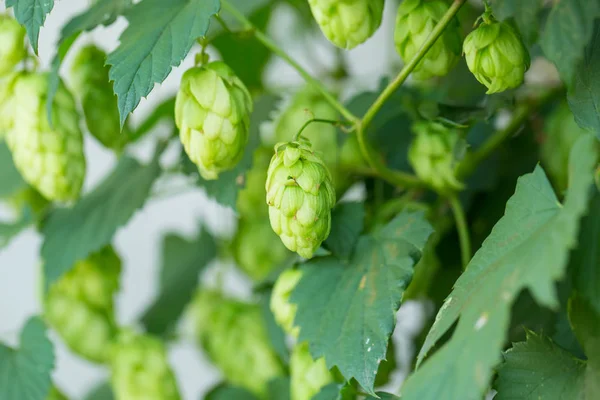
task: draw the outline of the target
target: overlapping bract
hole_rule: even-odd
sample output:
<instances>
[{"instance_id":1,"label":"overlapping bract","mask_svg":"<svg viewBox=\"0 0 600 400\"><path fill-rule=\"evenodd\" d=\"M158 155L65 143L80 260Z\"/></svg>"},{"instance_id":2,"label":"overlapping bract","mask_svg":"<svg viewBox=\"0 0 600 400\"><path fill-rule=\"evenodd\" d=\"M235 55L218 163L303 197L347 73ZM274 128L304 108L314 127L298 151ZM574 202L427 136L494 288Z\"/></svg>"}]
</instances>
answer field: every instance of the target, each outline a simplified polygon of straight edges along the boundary
<instances>
[{"instance_id":1,"label":"overlapping bract","mask_svg":"<svg viewBox=\"0 0 600 400\"><path fill-rule=\"evenodd\" d=\"M325 36L334 44L339 47L345 49L351 49L364 42L374 34L381 24L383 14L384 0L308 0L313 15Z\"/></svg>"},{"instance_id":2,"label":"overlapping bract","mask_svg":"<svg viewBox=\"0 0 600 400\"><path fill-rule=\"evenodd\" d=\"M195 323L198 340L206 353L230 383L247 389L261 398L265 398L267 391L267 383L274 378L284 375L282 366L270 344L260 306L226 298L219 292L211 290L202 290L197 294L192 307L192 312Z\"/></svg>"},{"instance_id":3,"label":"overlapping bract","mask_svg":"<svg viewBox=\"0 0 600 400\"><path fill-rule=\"evenodd\" d=\"M269 206L269 218L273 229L280 237L286 247L290 250L296 252L303 257L310 258L328 236L331 228L331 210L336 202L336 196L332 181L331 175L320 156L311 149L309 141L301 141L275 145L275 153L270 164L266 184L267 195L266 199Z\"/></svg>"},{"instance_id":4,"label":"overlapping bract","mask_svg":"<svg viewBox=\"0 0 600 400\"><path fill-rule=\"evenodd\" d=\"M310 400L325 386L334 381L334 377L328 369L324 358L322 357L317 360L313 359L310 353L308 343L303 342L296 345L292 351L290 357L290 365L291 385L290 389L291 395L291 400Z\"/></svg>"},{"instance_id":5,"label":"overlapping bract","mask_svg":"<svg viewBox=\"0 0 600 400\"><path fill-rule=\"evenodd\" d=\"M422 0L403 0L398 9L394 39L397 51L405 63L410 62L420 49L439 21L443 18L449 7L447 3L441 0L426 1ZM454 67L460 58L462 38L458 21L454 18L447 26L444 31L413 71L413 76L417 79L424 80L436 76L444 76Z\"/></svg>"},{"instance_id":6,"label":"overlapping bract","mask_svg":"<svg viewBox=\"0 0 600 400\"><path fill-rule=\"evenodd\" d=\"M83 139L79 124L79 117L73 97L61 81L59 85L52 110L53 125L51 126L47 118L46 101L48 93L48 76L44 74L24 74L19 76L14 84L14 92L12 109L14 113L13 127L6 133L6 141L12 153L15 165L25 180L49 200L67 201L76 199L79 195L85 176L86 165L83 148Z\"/></svg>"},{"instance_id":7,"label":"overlapping bract","mask_svg":"<svg viewBox=\"0 0 600 400\"><path fill-rule=\"evenodd\" d=\"M74 352L91 361L102 363L107 361L111 342L117 330L114 315L114 295L119 286L119 277L121 269L121 261L112 248L108 246L79 262L67 273L52 285L45 300L45 317L48 322L60 335L66 343Z\"/></svg>"},{"instance_id":8,"label":"overlapping bract","mask_svg":"<svg viewBox=\"0 0 600 400\"><path fill-rule=\"evenodd\" d=\"M478 81L488 88L487 94L495 93L518 87L523 82L525 72L529 69L530 63L529 53L520 36L512 26L505 22L497 22L490 16L484 16L484 22L466 37L463 45L463 49L468 67Z\"/></svg>"},{"instance_id":9,"label":"overlapping bract","mask_svg":"<svg viewBox=\"0 0 600 400\"><path fill-rule=\"evenodd\" d=\"M26 32L24 28L14 19L7 15L0 14L0 76L8 74L14 69L16 65L26 57L27 53L24 40Z\"/></svg>"},{"instance_id":10,"label":"overlapping bract","mask_svg":"<svg viewBox=\"0 0 600 400\"><path fill-rule=\"evenodd\" d=\"M189 69L183 76L176 101L175 114L176 124L180 131L180 139L189 157L197 166L204 179L217 179L220 172L231 169L240 161L248 139L250 114L253 108L251 96L244 84L224 62L216 61L203 66Z\"/></svg>"},{"instance_id":11,"label":"overlapping bract","mask_svg":"<svg viewBox=\"0 0 600 400\"><path fill-rule=\"evenodd\" d=\"M111 381L116 400L130 400L134 399L155 400L181 400L175 377L168 363L166 351L163 342L158 339L148 335L139 335L129 331L122 331L111 348L110 366L111 370Z\"/></svg>"},{"instance_id":12,"label":"overlapping bract","mask_svg":"<svg viewBox=\"0 0 600 400\"><path fill-rule=\"evenodd\" d=\"M289 334L294 337L298 337L299 327L293 325L297 309L297 305L290 303L289 299L292 293L302 276L302 272L297 269L288 269L280 274L273 288L270 301L270 308L277 323Z\"/></svg>"}]
</instances>

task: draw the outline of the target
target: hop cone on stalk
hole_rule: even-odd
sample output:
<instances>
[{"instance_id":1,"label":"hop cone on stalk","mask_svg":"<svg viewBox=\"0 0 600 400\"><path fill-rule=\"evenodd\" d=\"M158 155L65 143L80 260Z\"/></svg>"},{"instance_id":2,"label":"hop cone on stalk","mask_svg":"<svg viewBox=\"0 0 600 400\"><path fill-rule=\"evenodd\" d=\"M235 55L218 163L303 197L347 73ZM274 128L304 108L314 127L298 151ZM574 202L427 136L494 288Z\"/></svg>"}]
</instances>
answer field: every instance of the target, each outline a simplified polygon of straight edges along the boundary
<instances>
[{"instance_id":1,"label":"hop cone on stalk","mask_svg":"<svg viewBox=\"0 0 600 400\"><path fill-rule=\"evenodd\" d=\"M111 342L117 330L114 318L114 293L118 290L121 261L112 248L108 246L84 260L79 262L55 283L51 287L45 301L45 317L49 324L58 332L65 342L74 352L91 361L102 363L106 361Z\"/></svg>"},{"instance_id":2,"label":"hop cone on stalk","mask_svg":"<svg viewBox=\"0 0 600 400\"><path fill-rule=\"evenodd\" d=\"M0 14L0 77L8 74L26 57L27 53L26 47L24 42L26 33L25 28L20 25L17 21L8 15Z\"/></svg>"},{"instance_id":3,"label":"hop cone on stalk","mask_svg":"<svg viewBox=\"0 0 600 400\"><path fill-rule=\"evenodd\" d=\"M198 167L203 178L209 180L217 179L220 172L232 169L241 159L248 139L250 115L253 108L251 96L245 85L225 63L216 61L201 67L191 68L184 74L176 100L175 113L176 124L180 131L180 138L188 156Z\"/></svg>"},{"instance_id":4,"label":"hop cone on stalk","mask_svg":"<svg viewBox=\"0 0 600 400\"><path fill-rule=\"evenodd\" d=\"M296 338L299 332L299 327L294 327L294 321L297 309L297 305L290 303L289 299L294 289L297 285L302 276L302 272L297 269L288 269L280 274L273 288L270 303L270 307L276 321L286 332Z\"/></svg>"},{"instance_id":5,"label":"hop cone on stalk","mask_svg":"<svg viewBox=\"0 0 600 400\"><path fill-rule=\"evenodd\" d=\"M266 185L267 195L266 199L269 206L269 216L272 228L279 236L287 248L306 258L310 258L328 236L331 228L331 210L336 202L336 196L332 181L331 175L320 156L313 152L309 141L302 140L298 141L275 145L275 154L270 163Z\"/></svg>"},{"instance_id":6,"label":"hop cone on stalk","mask_svg":"<svg viewBox=\"0 0 600 400\"><path fill-rule=\"evenodd\" d=\"M382 20L384 4L384 0L308 0L313 15L323 33L332 43L341 48L346 49L351 49L364 42L372 36L380 26Z\"/></svg>"},{"instance_id":7,"label":"hop cone on stalk","mask_svg":"<svg viewBox=\"0 0 600 400\"><path fill-rule=\"evenodd\" d=\"M334 382L334 378L326 365L325 358L313 359L310 353L308 343L303 342L296 345L292 351L290 356L291 394L291 400L311 400L322 388L330 383Z\"/></svg>"}]
</instances>

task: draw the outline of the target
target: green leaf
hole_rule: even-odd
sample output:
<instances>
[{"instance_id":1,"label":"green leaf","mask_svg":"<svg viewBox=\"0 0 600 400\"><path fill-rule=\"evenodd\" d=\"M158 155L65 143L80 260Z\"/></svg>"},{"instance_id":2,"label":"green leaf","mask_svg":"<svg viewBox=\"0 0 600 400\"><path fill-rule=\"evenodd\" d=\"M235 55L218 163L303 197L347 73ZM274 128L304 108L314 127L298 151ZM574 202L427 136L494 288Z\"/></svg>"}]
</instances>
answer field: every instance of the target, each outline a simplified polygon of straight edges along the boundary
<instances>
[{"instance_id":1,"label":"green leaf","mask_svg":"<svg viewBox=\"0 0 600 400\"><path fill-rule=\"evenodd\" d=\"M169 234L164 238L162 250L162 262L160 274L160 292L158 297L140 319L147 332L158 336L162 336L169 333L174 327L185 307L190 301L197 286L200 272L216 255L216 243L210 234L202 228L200 234L194 240L190 241L173 234Z\"/></svg>"},{"instance_id":2,"label":"green leaf","mask_svg":"<svg viewBox=\"0 0 600 400\"><path fill-rule=\"evenodd\" d=\"M555 64L565 84L570 87L576 77L577 68L584 57L584 50L592 37L595 19L600 16L600 3L596 1L582 0L562 0L555 3L547 19L545 27L540 39L542 49L547 58Z\"/></svg>"},{"instance_id":3,"label":"green leaf","mask_svg":"<svg viewBox=\"0 0 600 400\"><path fill-rule=\"evenodd\" d=\"M34 220L34 216L32 210L27 206L23 211L19 219L11 223L0 222L0 249L4 248L9 243L11 239L17 235L23 230L33 224Z\"/></svg>"},{"instance_id":4,"label":"green leaf","mask_svg":"<svg viewBox=\"0 0 600 400\"><path fill-rule=\"evenodd\" d=\"M577 122L581 127L592 130L600 139L600 23L596 24L592 40L586 49L585 56L577 71L575 81L568 93L568 102Z\"/></svg>"},{"instance_id":5,"label":"green leaf","mask_svg":"<svg viewBox=\"0 0 600 400\"><path fill-rule=\"evenodd\" d=\"M495 387L498 392L494 400L507 400L511 399L530 400L547 399L564 400L585 399L583 391L585 363L574 358L571 354L557 346L548 338L528 331L526 342L515 343L504 355L504 362L499 369Z\"/></svg>"},{"instance_id":6,"label":"green leaf","mask_svg":"<svg viewBox=\"0 0 600 400\"><path fill-rule=\"evenodd\" d=\"M395 325L395 315L400 306L403 292L410 282L414 268L433 229L426 221L422 212L403 212L378 232L360 238L351 261L345 262L333 257L316 258L304 264L302 278L293 292L290 301L299 305L294 324L300 327L299 342L308 341L314 359L324 356L329 368L336 366L347 380L355 378L362 387L371 394L380 362L385 358L389 339Z\"/></svg>"},{"instance_id":7,"label":"green leaf","mask_svg":"<svg viewBox=\"0 0 600 400\"><path fill-rule=\"evenodd\" d=\"M503 20L509 18L514 18L516 24L527 43L531 43L534 41L539 29L538 15L542 8L542 0L530 0L526 1L522 0L492 0L492 4L494 15L498 19Z\"/></svg>"},{"instance_id":8,"label":"green leaf","mask_svg":"<svg viewBox=\"0 0 600 400\"><path fill-rule=\"evenodd\" d=\"M284 363L288 365L289 359L289 351L286 342L286 337L285 333L279 324L275 320L273 313L270 307L271 289L262 293L261 302L262 310L268 337L271 345L273 349Z\"/></svg>"},{"instance_id":9,"label":"green leaf","mask_svg":"<svg viewBox=\"0 0 600 400\"><path fill-rule=\"evenodd\" d=\"M45 399L51 388L51 372L54 367L54 353L52 344L46 335L46 327L40 317L32 317L25 324L20 335L20 347L15 350L0 343L0 399L5 400L38 400Z\"/></svg>"},{"instance_id":10,"label":"green leaf","mask_svg":"<svg viewBox=\"0 0 600 400\"><path fill-rule=\"evenodd\" d=\"M569 319L577 337L584 349L588 360L585 373L585 383L583 391L585 392L585 399L596 399L600 398L600 315L583 296L576 294L569 301L568 309Z\"/></svg>"},{"instance_id":11,"label":"green leaf","mask_svg":"<svg viewBox=\"0 0 600 400\"><path fill-rule=\"evenodd\" d=\"M95 387L85 396L84 400L114 400L114 396L112 388L109 382L105 382Z\"/></svg>"},{"instance_id":12,"label":"green leaf","mask_svg":"<svg viewBox=\"0 0 600 400\"><path fill-rule=\"evenodd\" d=\"M47 288L64 273L70 270L76 261L81 260L109 243L118 228L126 224L138 208L144 205L154 181L161 172L157 156L148 166L142 166L135 160L126 156L121 158L116 168L102 183L91 192L87 194L72 208L56 209L50 213L42 228L44 239L40 255L44 261L45 287Z\"/></svg>"},{"instance_id":13,"label":"green leaf","mask_svg":"<svg viewBox=\"0 0 600 400\"><path fill-rule=\"evenodd\" d=\"M146 97L157 83L163 82L173 67L179 65L188 53L198 37L204 36L208 29L211 17L219 11L219 0L173 0L166 2L162 0L145 0L131 7L125 14L130 24L120 37L120 46L108 56L107 64L111 65L109 76L114 83L113 89L117 95L122 126L128 116L138 105L142 97Z\"/></svg>"},{"instance_id":14,"label":"green leaf","mask_svg":"<svg viewBox=\"0 0 600 400\"><path fill-rule=\"evenodd\" d=\"M381 392L378 392L376 393L377 397L373 397L369 396L368 399L374 399L378 398L382 400L400 400L400 397L397 396L393 394Z\"/></svg>"},{"instance_id":15,"label":"green leaf","mask_svg":"<svg viewBox=\"0 0 600 400\"><path fill-rule=\"evenodd\" d=\"M313 396L311 400L338 400L340 396L340 392L343 385L336 383L331 383L322 388L315 396Z\"/></svg>"},{"instance_id":16,"label":"green leaf","mask_svg":"<svg viewBox=\"0 0 600 400\"><path fill-rule=\"evenodd\" d=\"M272 7L277 0L229 0L229 3L239 12L247 17L251 16L260 9L268 6ZM228 28L234 32L245 28L233 15L226 10L222 10L219 15L223 20ZM210 26L209 35L210 37L214 37L224 32L223 25L215 23Z\"/></svg>"},{"instance_id":17,"label":"green leaf","mask_svg":"<svg viewBox=\"0 0 600 400\"><path fill-rule=\"evenodd\" d=\"M402 399L437 400L440 393L451 393L451 398L474 399L482 396L493 373L493 367L500 361L499 357L509 324L511 304L523 289L528 289L539 304L551 308L558 308L554 283L563 276L569 253L576 243L579 221L586 208L589 189L593 182L593 173L597 160L596 142L592 135L586 135L576 142L571 152L570 185L564 205L559 203L545 174L539 165L532 173L519 178L516 191L507 204L505 213L455 284L454 289L441 308L418 356L419 369L405 382L402 391ZM457 321L457 325L449 341L423 364L424 357Z\"/></svg>"},{"instance_id":18,"label":"green leaf","mask_svg":"<svg viewBox=\"0 0 600 400\"><path fill-rule=\"evenodd\" d=\"M256 396L250 392L245 389L239 387L231 386L225 383L222 383L210 391L204 398L206 400L229 400L233 399L238 400L257 400Z\"/></svg>"},{"instance_id":19,"label":"green leaf","mask_svg":"<svg viewBox=\"0 0 600 400\"><path fill-rule=\"evenodd\" d=\"M277 377L268 382L268 394L269 392L268 399L285 400L290 400L290 377Z\"/></svg>"},{"instance_id":20,"label":"green leaf","mask_svg":"<svg viewBox=\"0 0 600 400\"><path fill-rule=\"evenodd\" d=\"M16 191L25 187L25 183L14 165L11 153L5 142L0 142L0 198L5 198L15 193Z\"/></svg>"},{"instance_id":21,"label":"green leaf","mask_svg":"<svg viewBox=\"0 0 600 400\"><path fill-rule=\"evenodd\" d=\"M6 0L6 8L13 7L15 16L18 22L26 28L29 39L36 54L38 53L38 41L40 28L43 26L47 15L53 8L54 4L54 0Z\"/></svg>"},{"instance_id":22,"label":"green leaf","mask_svg":"<svg viewBox=\"0 0 600 400\"><path fill-rule=\"evenodd\" d=\"M336 256L341 259L348 259L352 254L355 248L356 243L363 230L365 213L364 203L355 202L341 203L336 206L332 212L332 224L330 234L324 245Z\"/></svg>"}]
</instances>

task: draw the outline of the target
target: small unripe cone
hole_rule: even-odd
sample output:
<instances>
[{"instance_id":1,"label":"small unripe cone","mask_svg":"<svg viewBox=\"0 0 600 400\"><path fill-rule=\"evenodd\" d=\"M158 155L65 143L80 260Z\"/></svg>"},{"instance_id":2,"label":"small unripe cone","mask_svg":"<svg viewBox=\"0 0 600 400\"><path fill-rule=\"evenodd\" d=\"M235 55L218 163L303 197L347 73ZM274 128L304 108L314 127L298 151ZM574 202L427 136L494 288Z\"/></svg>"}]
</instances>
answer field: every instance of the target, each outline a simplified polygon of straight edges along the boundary
<instances>
[{"instance_id":1,"label":"small unripe cone","mask_svg":"<svg viewBox=\"0 0 600 400\"><path fill-rule=\"evenodd\" d=\"M109 66L105 65L106 53L95 46L91 45L82 49L75 58L71 70L71 77L73 84L74 92L81 102L88 130L96 139L106 147L119 151L123 148L127 141L127 132L121 132L118 104L118 100L112 89L112 84L109 80Z\"/></svg>"},{"instance_id":2,"label":"small unripe cone","mask_svg":"<svg viewBox=\"0 0 600 400\"><path fill-rule=\"evenodd\" d=\"M297 305L290 303L289 299L292 293L302 276L301 270L296 269L288 269L280 274L273 288L270 301L270 308L277 323L289 334L294 337L298 337L299 327L293 325L297 309Z\"/></svg>"},{"instance_id":3,"label":"small unripe cone","mask_svg":"<svg viewBox=\"0 0 600 400\"><path fill-rule=\"evenodd\" d=\"M269 218L273 229L280 237L286 247L290 250L296 252L303 257L310 258L328 236L331 228L331 210L336 202L336 196L332 181L331 175L320 156L313 152L309 143L303 140L276 145L275 154L270 163L266 185L267 195L266 201L269 206Z\"/></svg>"},{"instance_id":4,"label":"small unripe cone","mask_svg":"<svg viewBox=\"0 0 600 400\"><path fill-rule=\"evenodd\" d=\"M265 398L269 381L284 374L283 368L270 344L260 306L246 303L226 298L220 293L212 290L201 290L196 296L192 306L192 311L199 341L205 352L222 372L227 381L234 385L245 388L261 398Z\"/></svg>"},{"instance_id":5,"label":"small unripe cone","mask_svg":"<svg viewBox=\"0 0 600 400\"><path fill-rule=\"evenodd\" d=\"M0 140L13 128L14 122L14 88L20 73L11 73L3 77L0 77Z\"/></svg>"},{"instance_id":6,"label":"small unripe cone","mask_svg":"<svg viewBox=\"0 0 600 400\"><path fill-rule=\"evenodd\" d=\"M111 341L116 333L116 325L114 319L114 293L118 290L121 261L112 248L108 246L79 262L68 272L52 285L45 301L45 317L49 324L58 332L65 342L74 352L91 361L100 362L106 362Z\"/></svg>"},{"instance_id":7,"label":"small unripe cone","mask_svg":"<svg viewBox=\"0 0 600 400\"><path fill-rule=\"evenodd\" d=\"M491 16L484 14L484 22L476 29L467 36L464 42L463 49L468 67L478 81L488 88L487 94L500 92L517 87L522 84L525 72L530 68L530 58L529 53L520 36L512 26L505 22L496 22Z\"/></svg>"},{"instance_id":8,"label":"small unripe cone","mask_svg":"<svg viewBox=\"0 0 600 400\"><path fill-rule=\"evenodd\" d=\"M139 335L129 331L122 331L110 350L111 381L116 400L179 400L180 398L175 377L168 363L167 354L163 344L160 340L149 335Z\"/></svg>"},{"instance_id":9,"label":"small unripe cone","mask_svg":"<svg viewBox=\"0 0 600 400\"><path fill-rule=\"evenodd\" d=\"M48 76L44 74L28 74L19 76L14 87L13 108L15 116L13 128L6 135L7 144L12 153L15 165L25 180L49 200L64 201L74 200L78 197L84 180L86 166L83 148L83 140L79 124L79 117L73 97L61 81L57 90L52 111L53 124L51 128L47 117L46 102L48 91Z\"/></svg>"},{"instance_id":10,"label":"small unripe cone","mask_svg":"<svg viewBox=\"0 0 600 400\"><path fill-rule=\"evenodd\" d=\"M7 75L26 57L27 53L24 41L26 32L25 30L16 20L9 16L0 14L0 76Z\"/></svg>"},{"instance_id":11,"label":"small unripe cone","mask_svg":"<svg viewBox=\"0 0 600 400\"><path fill-rule=\"evenodd\" d=\"M364 42L372 36L380 26L382 20L384 4L384 0L308 0L313 15L320 27L323 33L332 43L341 48L346 49L351 49Z\"/></svg>"},{"instance_id":12,"label":"small unripe cone","mask_svg":"<svg viewBox=\"0 0 600 400\"><path fill-rule=\"evenodd\" d=\"M449 7L445 1L441 0L428 1L424 0L403 0L398 9L394 39L397 52L405 63L409 63L418 52L438 23L443 18ZM416 79L423 80L436 76L445 76L456 64L460 58L462 41L459 21L454 17L449 23L442 34L419 63L413 71L413 75Z\"/></svg>"},{"instance_id":13,"label":"small unripe cone","mask_svg":"<svg viewBox=\"0 0 600 400\"><path fill-rule=\"evenodd\" d=\"M322 357L317 360L313 359L310 353L308 343L302 342L293 348L290 358L290 365L291 385L290 389L291 395L291 400L311 400L322 388L330 383L334 382L334 378L326 365L325 359Z\"/></svg>"},{"instance_id":14,"label":"small unripe cone","mask_svg":"<svg viewBox=\"0 0 600 400\"><path fill-rule=\"evenodd\" d=\"M180 139L189 158L198 166L200 173L204 179L217 179L220 172L232 169L241 159L248 140L250 115L253 107L251 96L244 84L224 62L216 61L203 66L189 69L183 76L176 101L175 114L176 124L180 131Z\"/></svg>"},{"instance_id":15,"label":"small unripe cone","mask_svg":"<svg viewBox=\"0 0 600 400\"><path fill-rule=\"evenodd\" d=\"M455 129L450 129L439 123L435 122L418 122L413 125L413 130L416 136L411 144L409 151L409 160L417 175L439 192L445 193L462 189L463 185L456 177L457 162L456 157L457 150L461 140L459 132Z\"/></svg>"},{"instance_id":16,"label":"small unripe cone","mask_svg":"<svg viewBox=\"0 0 600 400\"><path fill-rule=\"evenodd\" d=\"M264 201L266 193L265 185L269 163L273 153L272 148L260 147L255 150L253 157L253 161L251 169L246 173L245 178L244 188L239 191L236 205L238 213L243 219L250 220L258 219L263 221L268 214L268 208Z\"/></svg>"}]
</instances>

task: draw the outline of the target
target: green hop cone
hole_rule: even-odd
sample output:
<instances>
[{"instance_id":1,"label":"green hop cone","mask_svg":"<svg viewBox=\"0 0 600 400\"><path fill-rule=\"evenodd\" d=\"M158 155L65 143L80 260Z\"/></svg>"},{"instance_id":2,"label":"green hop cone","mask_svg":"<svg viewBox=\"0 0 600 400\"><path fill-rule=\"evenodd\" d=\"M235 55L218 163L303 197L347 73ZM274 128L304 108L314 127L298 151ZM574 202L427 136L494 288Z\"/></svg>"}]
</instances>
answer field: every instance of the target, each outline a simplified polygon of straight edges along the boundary
<instances>
[{"instance_id":1,"label":"green hop cone","mask_svg":"<svg viewBox=\"0 0 600 400\"><path fill-rule=\"evenodd\" d=\"M111 348L110 355L111 381L116 400L179 400L180 398L175 377L168 363L167 354L162 341L149 335L139 335L129 331L122 331Z\"/></svg>"},{"instance_id":2,"label":"green hop cone","mask_svg":"<svg viewBox=\"0 0 600 400\"><path fill-rule=\"evenodd\" d=\"M308 0L313 15L320 27L323 33L332 43L341 48L346 49L351 49L364 42L374 34L381 24L383 15L384 0Z\"/></svg>"},{"instance_id":3,"label":"green hop cone","mask_svg":"<svg viewBox=\"0 0 600 400\"><path fill-rule=\"evenodd\" d=\"M329 370L323 357L315 361L310 354L309 347L306 341L295 346L290 357L290 365L291 385L290 389L291 395L291 400L310 400L325 386L335 381L334 378Z\"/></svg>"},{"instance_id":4,"label":"green hop cone","mask_svg":"<svg viewBox=\"0 0 600 400\"><path fill-rule=\"evenodd\" d=\"M267 194L266 199L269 206L269 218L273 229L281 239L287 248L306 258L310 258L328 236L331 228L331 210L336 202L336 196L332 181L331 175L320 156L313 152L308 141L298 141L275 145L276 150L269 167L266 185Z\"/></svg>"},{"instance_id":5,"label":"green hop cone","mask_svg":"<svg viewBox=\"0 0 600 400\"><path fill-rule=\"evenodd\" d=\"M497 22L488 14L483 15L484 22L467 36L463 45L463 49L468 67L478 81L488 88L487 94L500 92L517 87L522 84L525 72L530 68L530 58L529 53L520 36L512 26L505 22Z\"/></svg>"},{"instance_id":6,"label":"green hop cone","mask_svg":"<svg viewBox=\"0 0 600 400\"><path fill-rule=\"evenodd\" d=\"M47 321L60 335L66 343L74 352L91 361L102 363L106 361L111 342L116 332L116 325L114 319L114 293L118 290L121 261L112 248L108 246L75 264L73 268L52 285L45 300L45 317Z\"/></svg>"},{"instance_id":7,"label":"green hop cone","mask_svg":"<svg viewBox=\"0 0 600 400\"><path fill-rule=\"evenodd\" d=\"M14 122L14 93L14 88L20 74L18 73L11 73L4 77L0 77L0 140L13 128Z\"/></svg>"},{"instance_id":8,"label":"green hop cone","mask_svg":"<svg viewBox=\"0 0 600 400\"><path fill-rule=\"evenodd\" d=\"M449 8L448 4L442 0L403 0L398 9L394 38L397 52L405 63L410 63ZM460 58L462 40L460 26L455 17L448 25L442 34L412 72L415 79L425 80L435 76L445 76L456 64Z\"/></svg>"},{"instance_id":9,"label":"green hop cone","mask_svg":"<svg viewBox=\"0 0 600 400\"><path fill-rule=\"evenodd\" d=\"M209 180L217 179L220 172L232 169L241 159L248 139L250 114L253 108L252 100L249 92L243 83L225 63L217 61L201 67L191 68L184 74L176 100L175 113L176 124L180 131L180 138L188 156L198 167L203 178Z\"/></svg>"},{"instance_id":10,"label":"green hop cone","mask_svg":"<svg viewBox=\"0 0 600 400\"><path fill-rule=\"evenodd\" d=\"M277 323L289 334L294 337L298 337L299 327L293 325L297 309L297 305L290 303L289 299L292 293L302 276L302 272L297 269L288 269L280 274L273 288L270 301L270 308Z\"/></svg>"},{"instance_id":11,"label":"green hop cone","mask_svg":"<svg viewBox=\"0 0 600 400\"><path fill-rule=\"evenodd\" d=\"M71 75L74 91L81 103L88 131L105 147L119 151L123 148L127 141L127 132L121 132L120 121L117 96L113 93L112 85L109 81L109 66L105 65L106 53L95 46L91 45L82 49L75 58L71 70Z\"/></svg>"},{"instance_id":12,"label":"green hop cone","mask_svg":"<svg viewBox=\"0 0 600 400\"><path fill-rule=\"evenodd\" d=\"M192 306L192 312L199 341L206 353L222 372L227 381L234 385L245 388L261 398L265 398L269 381L284 374L283 368L270 343L260 305L245 303L224 297L221 293L211 290L200 290L196 296Z\"/></svg>"},{"instance_id":13,"label":"green hop cone","mask_svg":"<svg viewBox=\"0 0 600 400\"><path fill-rule=\"evenodd\" d=\"M8 15L0 14L0 76L9 74L27 55L26 47L24 42L26 31L17 21Z\"/></svg>"},{"instance_id":14,"label":"green hop cone","mask_svg":"<svg viewBox=\"0 0 600 400\"><path fill-rule=\"evenodd\" d=\"M268 214L268 208L264 201L266 193L265 184L267 177L267 172L270 160L272 156L272 149L265 147L258 147L253 154L253 163L251 168L246 174L244 188L239 191L236 205L239 215L244 219L258 219L263 220Z\"/></svg>"},{"instance_id":15,"label":"green hop cone","mask_svg":"<svg viewBox=\"0 0 600 400\"><path fill-rule=\"evenodd\" d=\"M64 201L74 200L78 197L84 180L86 165L83 147L83 139L79 124L79 117L73 97L61 81L57 90L52 111L54 126L50 126L47 116L46 101L48 90L48 76L44 74L30 74L20 76L14 86L14 125L5 137L12 154L15 165L25 180L49 200Z\"/></svg>"},{"instance_id":16,"label":"green hop cone","mask_svg":"<svg viewBox=\"0 0 600 400\"><path fill-rule=\"evenodd\" d=\"M413 130L416 135L409 149L409 160L417 175L439 192L457 191L463 188L463 184L456 178L457 159L463 144L458 130L448 128L441 124L436 122L428 122L422 121L414 124Z\"/></svg>"},{"instance_id":17,"label":"green hop cone","mask_svg":"<svg viewBox=\"0 0 600 400\"><path fill-rule=\"evenodd\" d=\"M541 160L546 170L552 178L559 190L562 191L567 190L569 174L569 159L571 148L577 140L588 132L577 124L571 111L567 103L563 102L551 115L546 121L545 126L545 140L541 143L540 152Z\"/></svg>"}]
</instances>

